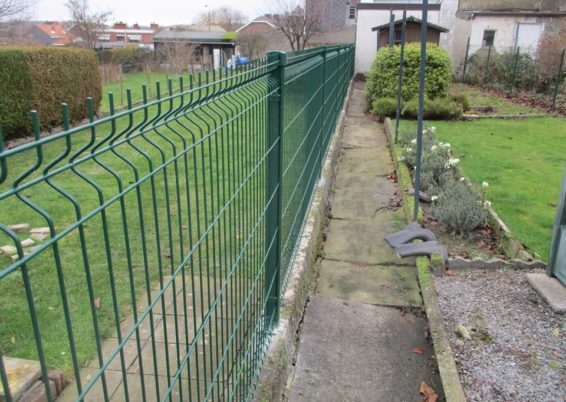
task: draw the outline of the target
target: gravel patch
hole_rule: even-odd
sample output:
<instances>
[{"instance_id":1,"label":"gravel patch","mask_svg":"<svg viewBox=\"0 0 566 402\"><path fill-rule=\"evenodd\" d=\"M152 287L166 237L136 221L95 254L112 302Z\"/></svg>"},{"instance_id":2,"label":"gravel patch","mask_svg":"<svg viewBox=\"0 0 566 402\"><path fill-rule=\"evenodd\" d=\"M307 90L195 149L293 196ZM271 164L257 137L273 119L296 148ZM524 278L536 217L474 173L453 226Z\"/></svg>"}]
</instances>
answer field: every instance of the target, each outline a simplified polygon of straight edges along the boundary
<instances>
[{"instance_id":1,"label":"gravel patch","mask_svg":"<svg viewBox=\"0 0 566 402\"><path fill-rule=\"evenodd\" d=\"M454 271L453 275L435 279L439 302L462 383L469 401L566 401L566 316L554 313L528 283L525 276L526 272L543 272L539 270L502 270ZM464 325L471 335L471 340L464 339L454 331L458 324Z\"/></svg>"}]
</instances>

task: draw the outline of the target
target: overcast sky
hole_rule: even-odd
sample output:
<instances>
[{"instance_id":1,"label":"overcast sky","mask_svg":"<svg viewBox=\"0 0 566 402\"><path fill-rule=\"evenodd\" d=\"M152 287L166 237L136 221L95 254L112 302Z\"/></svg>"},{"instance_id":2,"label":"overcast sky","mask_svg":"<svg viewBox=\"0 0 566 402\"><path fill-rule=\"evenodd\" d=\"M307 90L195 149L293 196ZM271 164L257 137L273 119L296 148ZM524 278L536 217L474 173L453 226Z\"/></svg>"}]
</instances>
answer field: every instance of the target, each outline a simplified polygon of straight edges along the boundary
<instances>
[{"instance_id":1,"label":"overcast sky","mask_svg":"<svg viewBox=\"0 0 566 402\"><path fill-rule=\"evenodd\" d=\"M124 21L130 24L137 23L145 25L155 22L161 25L188 24L193 22L196 16L207 11L205 4L213 8L228 5L239 10L249 18L254 18L268 11L268 0L143 0L90 0L89 4L93 10L109 10L113 12L108 22ZM37 20L64 20L69 19L69 14L64 6L65 0L37 0L32 12L32 19Z\"/></svg>"}]
</instances>

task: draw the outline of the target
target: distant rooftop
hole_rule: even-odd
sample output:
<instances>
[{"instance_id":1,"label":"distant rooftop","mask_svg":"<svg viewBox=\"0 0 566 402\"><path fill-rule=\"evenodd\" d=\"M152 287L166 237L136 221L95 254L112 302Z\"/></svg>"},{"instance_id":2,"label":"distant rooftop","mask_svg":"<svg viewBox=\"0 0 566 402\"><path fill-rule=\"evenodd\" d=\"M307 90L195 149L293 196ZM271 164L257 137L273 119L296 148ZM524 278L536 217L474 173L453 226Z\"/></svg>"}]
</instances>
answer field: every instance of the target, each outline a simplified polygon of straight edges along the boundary
<instances>
[{"instance_id":1,"label":"distant rooftop","mask_svg":"<svg viewBox=\"0 0 566 402\"><path fill-rule=\"evenodd\" d=\"M182 31L164 30L154 34L154 41L157 42L182 41L187 41L201 43L230 43L234 42L234 35L228 32L202 31Z\"/></svg>"}]
</instances>

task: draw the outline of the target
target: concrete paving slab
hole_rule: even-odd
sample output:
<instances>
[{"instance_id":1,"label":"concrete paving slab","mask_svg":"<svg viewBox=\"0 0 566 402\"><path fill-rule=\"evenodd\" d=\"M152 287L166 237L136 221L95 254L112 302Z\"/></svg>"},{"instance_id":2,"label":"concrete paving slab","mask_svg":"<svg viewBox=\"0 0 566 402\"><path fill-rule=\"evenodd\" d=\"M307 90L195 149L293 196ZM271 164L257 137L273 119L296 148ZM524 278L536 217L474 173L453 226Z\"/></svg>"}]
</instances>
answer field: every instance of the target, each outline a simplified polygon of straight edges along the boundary
<instances>
[{"instance_id":1,"label":"concrete paving slab","mask_svg":"<svg viewBox=\"0 0 566 402\"><path fill-rule=\"evenodd\" d=\"M372 264L387 263L395 261L400 261L393 250L385 243L384 239L386 235L395 231L396 226L390 215L379 211L373 218L370 217L365 220L347 220L331 219L329 225L327 233L327 239L324 246L323 255L325 259L345 261L351 261Z\"/></svg>"},{"instance_id":2,"label":"concrete paving slab","mask_svg":"<svg viewBox=\"0 0 566 402\"><path fill-rule=\"evenodd\" d=\"M368 125L368 118L352 117L348 117L346 121L345 132L342 140L342 144L344 148L360 147L365 148L385 147L387 143L387 139L380 126L370 121ZM355 135L351 133L355 131Z\"/></svg>"},{"instance_id":3,"label":"concrete paving slab","mask_svg":"<svg viewBox=\"0 0 566 402\"><path fill-rule=\"evenodd\" d=\"M349 219L366 219L374 214L378 208L382 207L388 204L392 194L392 192L388 194L382 194L374 190L363 191L355 190L350 192L342 191L336 194L331 204L332 218Z\"/></svg>"},{"instance_id":4,"label":"concrete paving slab","mask_svg":"<svg viewBox=\"0 0 566 402\"><path fill-rule=\"evenodd\" d=\"M552 310L558 313L566 314L566 287L556 279L545 274L527 273L526 276L528 281L531 285L547 303L548 303Z\"/></svg>"},{"instance_id":5,"label":"concrete paving slab","mask_svg":"<svg viewBox=\"0 0 566 402\"><path fill-rule=\"evenodd\" d=\"M405 306L420 307L422 303L419 286L414 266L360 266L345 262L322 260L316 292L317 296L344 300L349 302L364 303L376 305L404 307Z\"/></svg>"},{"instance_id":6,"label":"concrete paving slab","mask_svg":"<svg viewBox=\"0 0 566 402\"><path fill-rule=\"evenodd\" d=\"M390 174L394 169L388 154L384 152L377 152L370 148L362 148L360 149L353 149L345 150L340 165L340 171L336 178L335 188L350 188L356 186L361 190L368 188L374 183L376 178Z\"/></svg>"},{"instance_id":7,"label":"concrete paving slab","mask_svg":"<svg viewBox=\"0 0 566 402\"><path fill-rule=\"evenodd\" d=\"M424 338L424 320L409 313L404 314L398 309L322 298L314 296L308 305L302 329L294 383L288 399L290 402L319 401L331 402L346 401L418 401L422 399L418 391L422 380L440 391L441 385L438 378L431 372L434 365L432 352ZM414 347L424 353L413 353Z\"/></svg>"},{"instance_id":8,"label":"concrete paving slab","mask_svg":"<svg viewBox=\"0 0 566 402\"><path fill-rule=\"evenodd\" d=\"M39 362L37 361L28 360L3 356L2 360L8 380L8 387L11 396L14 400L18 400L32 385L35 382L41 377L41 370ZM0 381L0 401L4 401L6 396L2 383Z\"/></svg>"}]
</instances>

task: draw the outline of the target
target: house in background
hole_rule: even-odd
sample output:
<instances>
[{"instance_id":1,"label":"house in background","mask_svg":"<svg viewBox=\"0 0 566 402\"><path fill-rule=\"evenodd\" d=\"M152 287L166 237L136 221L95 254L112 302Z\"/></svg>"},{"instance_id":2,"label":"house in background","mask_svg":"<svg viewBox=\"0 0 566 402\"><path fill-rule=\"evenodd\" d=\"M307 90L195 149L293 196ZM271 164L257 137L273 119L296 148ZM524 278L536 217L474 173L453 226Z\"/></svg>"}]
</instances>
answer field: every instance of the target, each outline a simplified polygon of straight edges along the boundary
<instances>
[{"instance_id":1,"label":"house in background","mask_svg":"<svg viewBox=\"0 0 566 402\"><path fill-rule=\"evenodd\" d=\"M44 45L57 46L63 46L68 45L71 41L71 37L64 26L60 22L54 21L46 21L44 22L34 23L31 28L30 33L35 43Z\"/></svg>"},{"instance_id":2,"label":"house in background","mask_svg":"<svg viewBox=\"0 0 566 402\"><path fill-rule=\"evenodd\" d=\"M190 66L204 69L217 68L225 66L228 60L235 54L236 38L235 33L218 31L198 31L176 30L163 30L158 32L153 36L155 52L159 63L170 63L174 59L184 58L187 64L185 68Z\"/></svg>"},{"instance_id":3,"label":"house in background","mask_svg":"<svg viewBox=\"0 0 566 402\"><path fill-rule=\"evenodd\" d=\"M421 38L422 20L412 16L406 19L405 43L420 43ZM439 45L441 33L445 33L449 31L448 29L429 22L427 25L427 42ZM390 22L376 27L371 28L373 32L377 32L378 38L378 49L382 47L388 46L389 40ZM402 31L402 26L403 20L399 18L394 24L393 44L398 45L401 43Z\"/></svg>"},{"instance_id":4,"label":"house in background","mask_svg":"<svg viewBox=\"0 0 566 402\"><path fill-rule=\"evenodd\" d=\"M540 41L544 34L552 32L555 26L566 18L566 2L559 0L489 0L460 0L454 20L453 44L449 50L455 66L461 65L465 57L467 45L469 39L469 55L480 49L491 47L499 52L514 51L519 47L521 51L535 55Z\"/></svg>"},{"instance_id":5,"label":"house in background","mask_svg":"<svg viewBox=\"0 0 566 402\"><path fill-rule=\"evenodd\" d=\"M518 47L523 51L535 55L541 38L546 34L551 34L566 17L566 0L430 0L428 17L429 33L435 37L437 33L430 29L432 25L439 27L438 34L438 44L447 50L456 69L461 68L465 57L468 41L470 45L469 55L480 49L492 47L499 52L510 50L514 51ZM422 16L422 0L376 0L372 2L361 2L357 6L356 53L356 73L364 73L368 71L379 47L378 36L372 29L386 30L385 26L389 24L391 11L397 23L401 18L404 9L408 16L420 20ZM384 41L381 36L381 46Z\"/></svg>"},{"instance_id":6,"label":"house in background","mask_svg":"<svg viewBox=\"0 0 566 402\"><path fill-rule=\"evenodd\" d=\"M266 14L254 19L236 30L238 42L238 46L237 51L240 55L248 57L255 57L264 55L266 51L272 50L291 51L289 42L283 33L278 30L272 19L272 14Z\"/></svg>"},{"instance_id":7,"label":"house in background","mask_svg":"<svg viewBox=\"0 0 566 402\"><path fill-rule=\"evenodd\" d=\"M378 31L372 29L389 24L392 12L396 21L402 18L403 10L407 10L407 17L412 17L418 19L422 18L422 1L412 0L377 0L374 2L363 2L357 4L356 44L355 59L355 73L365 73L369 70L379 48L379 44L378 40L380 36ZM437 26L441 26L441 8L442 0L429 0L429 7L428 22ZM439 43L445 33L440 32Z\"/></svg>"},{"instance_id":8,"label":"house in background","mask_svg":"<svg viewBox=\"0 0 566 402\"><path fill-rule=\"evenodd\" d=\"M35 45L58 46L64 46L70 44L72 40L72 36L67 31L64 25L56 21L43 21L39 22L25 21L8 21L0 24L0 44L7 45Z\"/></svg>"}]
</instances>

